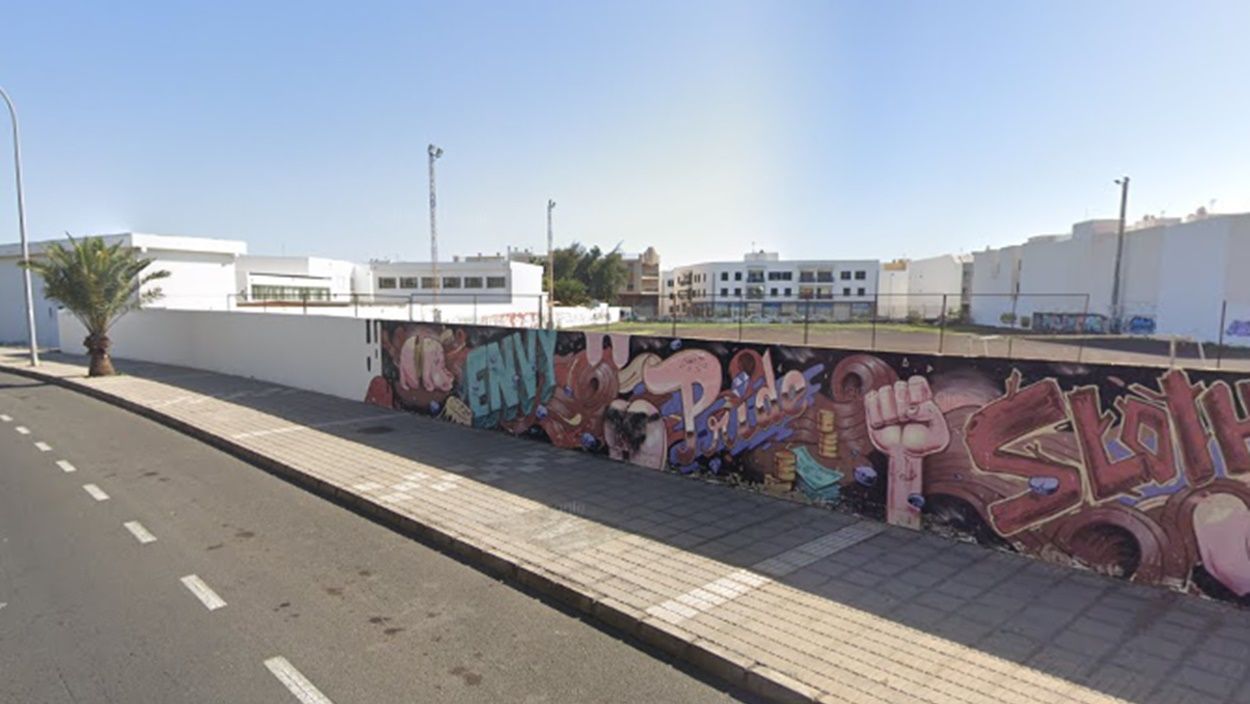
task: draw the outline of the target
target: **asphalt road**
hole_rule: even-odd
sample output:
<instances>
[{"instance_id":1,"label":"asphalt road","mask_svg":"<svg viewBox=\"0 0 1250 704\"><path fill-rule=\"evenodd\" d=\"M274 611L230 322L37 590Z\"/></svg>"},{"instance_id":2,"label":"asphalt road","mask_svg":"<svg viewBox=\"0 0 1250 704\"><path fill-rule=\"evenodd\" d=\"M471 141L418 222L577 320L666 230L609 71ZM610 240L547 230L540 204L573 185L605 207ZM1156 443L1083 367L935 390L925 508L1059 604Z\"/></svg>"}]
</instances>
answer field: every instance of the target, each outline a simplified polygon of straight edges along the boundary
<instances>
[{"instance_id":1,"label":"asphalt road","mask_svg":"<svg viewBox=\"0 0 1250 704\"><path fill-rule=\"evenodd\" d=\"M161 425L63 389L0 372L0 702L371 702L729 702L738 698L653 654L452 559Z\"/></svg>"}]
</instances>

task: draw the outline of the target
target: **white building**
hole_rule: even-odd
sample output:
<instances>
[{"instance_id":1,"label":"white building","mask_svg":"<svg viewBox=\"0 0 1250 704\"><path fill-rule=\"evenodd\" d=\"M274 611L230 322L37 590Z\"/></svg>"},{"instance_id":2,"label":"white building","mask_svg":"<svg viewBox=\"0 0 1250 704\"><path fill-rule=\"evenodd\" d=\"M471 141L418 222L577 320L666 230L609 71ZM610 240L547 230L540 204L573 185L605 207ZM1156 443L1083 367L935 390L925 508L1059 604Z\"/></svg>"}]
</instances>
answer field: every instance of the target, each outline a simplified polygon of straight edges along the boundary
<instances>
[{"instance_id":1,"label":"white building","mask_svg":"<svg viewBox=\"0 0 1250 704\"><path fill-rule=\"evenodd\" d=\"M235 261L246 252L246 244L240 241L191 237L167 236L127 232L102 236L107 244L120 242L125 246L136 248L142 256L154 259L148 271L167 270L171 275L150 285L161 289L165 296L150 307L212 310L226 310L230 305L229 294L235 290ZM17 265L21 258L20 244L0 244L0 343L25 343L28 339L21 268ZM41 346L55 347L59 344L56 317L59 304L44 298L42 277L32 274L37 340ZM42 259L44 249L54 241L68 245L68 239L30 242L31 259Z\"/></svg>"},{"instance_id":2,"label":"white building","mask_svg":"<svg viewBox=\"0 0 1250 704\"><path fill-rule=\"evenodd\" d=\"M359 285L357 293L373 295L379 298L401 296L422 302L433 301L436 293L436 275L439 283L437 294L440 302L470 304L474 301L491 303L531 301L535 309L545 296L543 290L543 268L537 265L511 260L501 257L475 257L470 260L454 260L450 262L441 262L435 267L431 262L395 262L375 261L368 264L368 275Z\"/></svg>"},{"instance_id":3,"label":"white building","mask_svg":"<svg viewBox=\"0 0 1250 704\"><path fill-rule=\"evenodd\" d=\"M1242 270L1250 258L1250 214L1210 215L1200 211L1186 220L1146 219L1125 233L1118 312L1124 333L1183 336L1206 341L1220 340L1222 316L1225 343L1250 345L1250 279ZM1095 220L1075 224L1071 234L1036 236L1022 244L974 253L971 317L976 324L1007 325L1044 331L1108 332L1117 313L1113 300L1117 229L1116 220Z\"/></svg>"},{"instance_id":4,"label":"white building","mask_svg":"<svg viewBox=\"0 0 1250 704\"><path fill-rule=\"evenodd\" d=\"M879 277L879 262L875 260L781 260L777 253L757 252L747 254L742 261L701 263L676 268L662 275L664 314L693 317L719 317L756 316L773 319L811 315L813 319L846 320L871 315Z\"/></svg>"},{"instance_id":5,"label":"white building","mask_svg":"<svg viewBox=\"0 0 1250 704\"><path fill-rule=\"evenodd\" d=\"M355 289L354 280L358 265L349 261L310 257L243 255L237 260L235 270L236 278L235 285L236 303L242 306L250 303L287 301L296 302L310 301L321 302L349 302Z\"/></svg>"}]
</instances>

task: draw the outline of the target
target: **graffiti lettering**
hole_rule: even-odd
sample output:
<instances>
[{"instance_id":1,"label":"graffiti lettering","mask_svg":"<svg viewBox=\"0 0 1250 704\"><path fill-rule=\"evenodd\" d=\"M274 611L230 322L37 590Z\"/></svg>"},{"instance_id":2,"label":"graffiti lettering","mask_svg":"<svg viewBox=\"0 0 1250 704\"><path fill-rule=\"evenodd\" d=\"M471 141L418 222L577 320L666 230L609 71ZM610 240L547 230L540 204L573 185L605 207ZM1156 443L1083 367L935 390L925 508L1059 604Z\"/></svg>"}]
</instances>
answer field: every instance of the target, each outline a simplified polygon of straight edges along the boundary
<instances>
[{"instance_id":1,"label":"graffiti lettering","mask_svg":"<svg viewBox=\"0 0 1250 704\"><path fill-rule=\"evenodd\" d=\"M466 399L477 426L492 427L501 419L507 419L530 412L537 402L549 398L554 388L554 375L556 333L552 331L529 330L513 334L470 351L466 359L464 375L467 380ZM538 376L541 371L542 388L538 388Z\"/></svg>"}]
</instances>

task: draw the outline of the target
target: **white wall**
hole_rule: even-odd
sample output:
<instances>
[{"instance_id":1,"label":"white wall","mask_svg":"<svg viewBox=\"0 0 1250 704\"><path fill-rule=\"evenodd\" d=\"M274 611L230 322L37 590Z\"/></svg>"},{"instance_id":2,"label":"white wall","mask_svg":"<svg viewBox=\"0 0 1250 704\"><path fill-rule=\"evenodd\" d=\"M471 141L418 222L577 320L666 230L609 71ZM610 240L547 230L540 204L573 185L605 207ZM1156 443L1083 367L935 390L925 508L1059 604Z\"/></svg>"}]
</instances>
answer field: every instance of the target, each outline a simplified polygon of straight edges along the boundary
<instances>
[{"instance_id":1,"label":"white wall","mask_svg":"<svg viewBox=\"0 0 1250 704\"><path fill-rule=\"evenodd\" d=\"M144 273L164 270L170 272L170 276L147 285L144 289L160 288L165 296L153 303L151 307L183 309L212 310L226 310L229 306L228 296L236 290L235 255L227 254L161 250L150 250L142 254L154 260Z\"/></svg>"},{"instance_id":2,"label":"white wall","mask_svg":"<svg viewBox=\"0 0 1250 704\"><path fill-rule=\"evenodd\" d=\"M178 365L264 380L355 400L363 399L370 379L381 369L374 345L365 344L368 321L344 317L269 315L232 312L148 309L134 312L119 320L110 333L113 357ZM77 342L62 346L67 353L86 353L79 343L86 334L76 319L64 314L59 317L60 338Z\"/></svg>"},{"instance_id":3,"label":"white wall","mask_svg":"<svg viewBox=\"0 0 1250 704\"><path fill-rule=\"evenodd\" d=\"M973 281L970 314L972 322L979 325L1000 326L1003 315L1011 313L1013 308L1013 300L1011 294L1015 293L1017 267L1021 250L1020 245L974 253Z\"/></svg>"},{"instance_id":4,"label":"white wall","mask_svg":"<svg viewBox=\"0 0 1250 704\"><path fill-rule=\"evenodd\" d=\"M943 255L934 257L909 261L907 305L909 313L928 320L933 320L942 316L944 297L947 316L958 315L962 301L961 290L964 258L956 255Z\"/></svg>"},{"instance_id":5,"label":"white wall","mask_svg":"<svg viewBox=\"0 0 1250 704\"><path fill-rule=\"evenodd\" d=\"M893 262L888 264L883 264L878 278L879 284L878 315L884 318L892 320L902 320L907 317L908 307L909 279L909 271L905 263L902 268L886 268L887 266L896 267L897 263Z\"/></svg>"}]
</instances>

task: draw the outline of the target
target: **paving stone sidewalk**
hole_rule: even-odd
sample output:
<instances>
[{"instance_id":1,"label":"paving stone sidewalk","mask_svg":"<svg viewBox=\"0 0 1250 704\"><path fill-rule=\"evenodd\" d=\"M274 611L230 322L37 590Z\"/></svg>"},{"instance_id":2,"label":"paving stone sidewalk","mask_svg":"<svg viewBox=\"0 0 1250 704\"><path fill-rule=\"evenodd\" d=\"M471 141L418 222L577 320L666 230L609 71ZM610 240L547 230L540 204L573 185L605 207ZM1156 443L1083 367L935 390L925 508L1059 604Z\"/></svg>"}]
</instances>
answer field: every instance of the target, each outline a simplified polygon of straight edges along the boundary
<instances>
[{"instance_id":1,"label":"paving stone sidewalk","mask_svg":"<svg viewBox=\"0 0 1250 704\"><path fill-rule=\"evenodd\" d=\"M869 703L1131 702L1156 704L1250 702L1250 611L1056 566L737 489L653 471L494 432L474 430L346 400L232 376L162 365L117 361L125 376L88 380L83 358L50 355L38 372L152 415L295 476L314 489L451 548L486 568L551 595L611 625L749 689L778 700ZM17 351L0 349L0 368L28 370Z\"/></svg>"}]
</instances>

